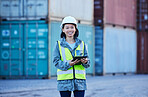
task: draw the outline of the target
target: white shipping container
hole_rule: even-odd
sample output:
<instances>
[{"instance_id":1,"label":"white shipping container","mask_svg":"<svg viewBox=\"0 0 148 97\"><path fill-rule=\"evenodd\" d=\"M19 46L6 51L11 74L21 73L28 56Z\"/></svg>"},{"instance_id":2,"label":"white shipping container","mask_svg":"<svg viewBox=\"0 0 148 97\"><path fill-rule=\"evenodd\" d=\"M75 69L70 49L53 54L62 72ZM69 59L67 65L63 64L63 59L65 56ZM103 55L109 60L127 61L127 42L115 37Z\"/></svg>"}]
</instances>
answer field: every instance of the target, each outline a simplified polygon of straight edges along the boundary
<instances>
[{"instance_id":1,"label":"white shipping container","mask_svg":"<svg viewBox=\"0 0 148 97\"><path fill-rule=\"evenodd\" d=\"M93 24L93 16L94 4L94 0L50 0L49 3L49 10L50 20L58 20L60 17L60 19L64 18L64 17L69 15L74 17L78 20L80 20L80 22L86 24L88 23Z\"/></svg>"},{"instance_id":2,"label":"white shipping container","mask_svg":"<svg viewBox=\"0 0 148 97\"><path fill-rule=\"evenodd\" d=\"M0 0L0 17L19 17L23 16L22 8L23 4L23 1L21 0Z\"/></svg>"},{"instance_id":3,"label":"white shipping container","mask_svg":"<svg viewBox=\"0 0 148 97\"><path fill-rule=\"evenodd\" d=\"M24 0L24 4L25 2L24 7L24 15L28 17L41 17L45 18L46 17L48 13L47 14L48 10L48 0Z\"/></svg>"},{"instance_id":4,"label":"white shipping container","mask_svg":"<svg viewBox=\"0 0 148 97\"><path fill-rule=\"evenodd\" d=\"M48 15L48 0L0 0L0 18L10 20L27 20L25 19L34 20L45 19Z\"/></svg>"},{"instance_id":5,"label":"white shipping container","mask_svg":"<svg viewBox=\"0 0 148 97\"><path fill-rule=\"evenodd\" d=\"M105 25L104 30L104 62L104 74L111 73L135 73L136 71L136 56L137 48L136 43L137 45L136 36L136 31L134 29L119 27L114 27L110 25Z\"/></svg>"}]
</instances>

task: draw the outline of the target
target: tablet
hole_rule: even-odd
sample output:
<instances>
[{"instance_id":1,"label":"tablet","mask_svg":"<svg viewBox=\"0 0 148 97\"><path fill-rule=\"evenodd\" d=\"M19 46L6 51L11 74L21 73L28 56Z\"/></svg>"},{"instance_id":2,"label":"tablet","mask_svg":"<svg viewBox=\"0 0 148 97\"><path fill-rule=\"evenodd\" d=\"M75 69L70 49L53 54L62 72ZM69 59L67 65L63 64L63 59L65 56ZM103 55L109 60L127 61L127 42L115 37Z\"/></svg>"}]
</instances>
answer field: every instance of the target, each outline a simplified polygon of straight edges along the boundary
<instances>
[{"instance_id":1,"label":"tablet","mask_svg":"<svg viewBox=\"0 0 148 97\"><path fill-rule=\"evenodd\" d=\"M72 61L75 61L77 58L79 60L83 58L87 58L87 56L75 56Z\"/></svg>"}]
</instances>

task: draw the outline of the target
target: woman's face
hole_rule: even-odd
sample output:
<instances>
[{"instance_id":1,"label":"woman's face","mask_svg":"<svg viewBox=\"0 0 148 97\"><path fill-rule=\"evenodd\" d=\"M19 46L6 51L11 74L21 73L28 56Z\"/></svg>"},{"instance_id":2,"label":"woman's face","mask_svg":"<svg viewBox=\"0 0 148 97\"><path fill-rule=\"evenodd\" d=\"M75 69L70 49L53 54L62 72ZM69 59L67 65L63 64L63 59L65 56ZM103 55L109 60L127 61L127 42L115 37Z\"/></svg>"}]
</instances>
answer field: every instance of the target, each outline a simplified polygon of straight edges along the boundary
<instances>
[{"instance_id":1,"label":"woman's face","mask_svg":"<svg viewBox=\"0 0 148 97\"><path fill-rule=\"evenodd\" d=\"M70 37L69 38L74 36L74 35L76 31L76 29L74 25L72 24L65 24L63 29L62 30L66 35L66 37Z\"/></svg>"}]
</instances>

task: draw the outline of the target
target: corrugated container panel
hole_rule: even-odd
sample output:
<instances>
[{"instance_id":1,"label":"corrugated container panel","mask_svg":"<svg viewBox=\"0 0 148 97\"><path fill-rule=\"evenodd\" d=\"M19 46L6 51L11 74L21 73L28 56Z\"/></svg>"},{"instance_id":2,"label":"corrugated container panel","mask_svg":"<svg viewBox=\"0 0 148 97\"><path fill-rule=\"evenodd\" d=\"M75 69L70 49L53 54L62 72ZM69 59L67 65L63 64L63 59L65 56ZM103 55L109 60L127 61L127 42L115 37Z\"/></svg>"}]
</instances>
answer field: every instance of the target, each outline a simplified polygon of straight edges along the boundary
<instances>
[{"instance_id":1,"label":"corrugated container panel","mask_svg":"<svg viewBox=\"0 0 148 97\"><path fill-rule=\"evenodd\" d=\"M86 70L87 75L88 74L93 74L94 68L94 27L91 25L85 25L79 24L78 26L79 32L79 36L78 38L82 39L87 45L89 55L91 63L90 65L92 66L88 68ZM53 56L53 51L57 41L58 40L60 39L61 30L60 26L61 22L51 21L50 26L50 31L51 41L51 45L49 46L53 47L49 49L51 50L50 58L51 62L50 60L50 75L52 76L56 76L56 67L53 65L52 60L53 62L53 58L52 54ZM86 35L86 37L83 36Z\"/></svg>"},{"instance_id":2,"label":"corrugated container panel","mask_svg":"<svg viewBox=\"0 0 148 97\"><path fill-rule=\"evenodd\" d=\"M38 18L38 17L42 18L46 18L48 14L48 0L24 0L24 17L30 18L28 17L33 18Z\"/></svg>"},{"instance_id":3,"label":"corrugated container panel","mask_svg":"<svg viewBox=\"0 0 148 97\"><path fill-rule=\"evenodd\" d=\"M48 0L0 0L0 17L3 19L13 20L28 19L45 19L47 17L48 13Z\"/></svg>"},{"instance_id":4,"label":"corrugated container panel","mask_svg":"<svg viewBox=\"0 0 148 97\"><path fill-rule=\"evenodd\" d=\"M105 25L104 32L104 62L104 71L105 75L107 73L135 73L136 71L136 50L137 52L136 45L136 31L132 29L127 28L125 29L122 27L113 27L109 25Z\"/></svg>"},{"instance_id":5,"label":"corrugated container panel","mask_svg":"<svg viewBox=\"0 0 148 97\"><path fill-rule=\"evenodd\" d=\"M50 30L50 33L49 31L50 35L50 46L49 47L51 52L50 53L50 69L49 73L50 71L50 76L56 76L57 74L57 69L53 64L53 52L56 45L56 43L59 39L60 41L60 35L62 30L60 28L61 22L57 22L53 21L55 22L51 21L49 25L50 27L49 26Z\"/></svg>"},{"instance_id":6,"label":"corrugated container panel","mask_svg":"<svg viewBox=\"0 0 148 97\"><path fill-rule=\"evenodd\" d=\"M137 37L137 73L148 73L148 59L147 61L148 57L148 32L144 32L142 31L140 32L139 30Z\"/></svg>"},{"instance_id":7,"label":"corrugated container panel","mask_svg":"<svg viewBox=\"0 0 148 97\"><path fill-rule=\"evenodd\" d=\"M103 10L104 12L103 7L103 0L94 0L94 25L97 26L103 25Z\"/></svg>"},{"instance_id":8,"label":"corrugated container panel","mask_svg":"<svg viewBox=\"0 0 148 97\"><path fill-rule=\"evenodd\" d=\"M50 19L57 18L64 18L64 17L69 15L74 17L82 23L83 21L87 23L87 22L93 24L93 17L94 1L92 0L84 0L86 1L82 0L61 0L63 1L59 0L61 1L57 0L50 0L49 4L50 4L49 6L50 10L49 8Z\"/></svg>"},{"instance_id":9,"label":"corrugated container panel","mask_svg":"<svg viewBox=\"0 0 148 97\"><path fill-rule=\"evenodd\" d=\"M4 17L8 18L9 17L14 17L12 18L17 17L22 17L23 15L23 10L22 12L23 6L23 0L0 0L0 17Z\"/></svg>"},{"instance_id":10,"label":"corrugated container panel","mask_svg":"<svg viewBox=\"0 0 148 97\"><path fill-rule=\"evenodd\" d=\"M86 73L89 74L94 74L94 71L95 67L94 69L95 59L95 43L94 45L95 37L95 31L94 33L95 29L94 26L90 25L84 25L80 24L78 25L79 33L79 38L85 42L87 47L88 51L89 58L91 63L89 68L86 69ZM85 34L85 38L84 36Z\"/></svg>"},{"instance_id":11,"label":"corrugated container panel","mask_svg":"<svg viewBox=\"0 0 148 97\"><path fill-rule=\"evenodd\" d=\"M23 60L23 55L21 54L24 52L20 49L23 48L23 45L22 41L23 43L22 37L23 39L23 32L22 34L23 28L24 27L20 24L12 25L14 24L6 24L4 25L0 25L0 45L1 43L0 48L0 76L9 76L7 77L16 76L22 76L23 74L23 63L22 58Z\"/></svg>"},{"instance_id":12,"label":"corrugated container panel","mask_svg":"<svg viewBox=\"0 0 148 97\"><path fill-rule=\"evenodd\" d=\"M137 29L140 31L144 31L148 30L148 1L146 0L137 0Z\"/></svg>"},{"instance_id":13,"label":"corrugated container panel","mask_svg":"<svg viewBox=\"0 0 148 97\"><path fill-rule=\"evenodd\" d=\"M134 27L135 29L136 25L136 0L104 0L104 23L107 24L112 24L124 26Z\"/></svg>"},{"instance_id":14,"label":"corrugated container panel","mask_svg":"<svg viewBox=\"0 0 148 97\"><path fill-rule=\"evenodd\" d=\"M145 60L144 62L145 66L144 72L148 73L148 32L146 32L145 35L145 43L144 48L145 46L144 50L145 54L144 52L145 56L144 54Z\"/></svg>"},{"instance_id":15,"label":"corrugated container panel","mask_svg":"<svg viewBox=\"0 0 148 97\"><path fill-rule=\"evenodd\" d=\"M95 26L95 74L98 75L102 75L103 73L103 28L99 26Z\"/></svg>"},{"instance_id":16,"label":"corrugated container panel","mask_svg":"<svg viewBox=\"0 0 148 97\"><path fill-rule=\"evenodd\" d=\"M103 16L103 0L94 0L94 17L99 17Z\"/></svg>"},{"instance_id":17,"label":"corrugated container panel","mask_svg":"<svg viewBox=\"0 0 148 97\"><path fill-rule=\"evenodd\" d=\"M31 75L35 76L46 75L47 77L48 73L48 44L48 24L35 22L33 23L27 23L24 25L25 31L24 30L25 34L24 33L25 38L24 43L25 41L24 46L26 51L24 59L25 61L25 71L26 69L25 75L28 76L33 76Z\"/></svg>"},{"instance_id":18,"label":"corrugated container panel","mask_svg":"<svg viewBox=\"0 0 148 97\"><path fill-rule=\"evenodd\" d=\"M31 78L43 78L48 77L48 24L45 23L45 21L4 21L6 22L2 22L0 26L1 35L0 37L1 41L0 41L2 45L1 46L0 51L1 58L0 63L1 63L0 67L1 70L0 75L1 77L12 78L18 77Z\"/></svg>"},{"instance_id":19,"label":"corrugated container panel","mask_svg":"<svg viewBox=\"0 0 148 97\"><path fill-rule=\"evenodd\" d=\"M102 26L103 24L103 18L101 17L94 17L94 25L97 26Z\"/></svg>"}]
</instances>

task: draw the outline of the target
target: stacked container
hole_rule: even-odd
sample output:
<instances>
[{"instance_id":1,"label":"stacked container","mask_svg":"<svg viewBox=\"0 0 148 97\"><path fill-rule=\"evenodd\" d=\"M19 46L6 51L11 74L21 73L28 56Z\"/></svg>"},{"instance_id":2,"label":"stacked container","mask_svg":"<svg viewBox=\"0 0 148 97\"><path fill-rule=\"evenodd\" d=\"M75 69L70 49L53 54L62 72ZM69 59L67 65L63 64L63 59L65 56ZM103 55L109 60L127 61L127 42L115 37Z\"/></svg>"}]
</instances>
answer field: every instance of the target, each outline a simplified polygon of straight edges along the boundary
<instances>
[{"instance_id":1,"label":"stacked container","mask_svg":"<svg viewBox=\"0 0 148 97\"><path fill-rule=\"evenodd\" d=\"M102 75L103 73L103 0L94 0L94 18L95 32L95 74L98 75Z\"/></svg>"},{"instance_id":2,"label":"stacked container","mask_svg":"<svg viewBox=\"0 0 148 97\"><path fill-rule=\"evenodd\" d=\"M49 5L49 17L50 25L49 23L50 32L49 30L50 36L50 47L52 48L49 48L50 54L49 59L50 57L49 63L50 61L50 75L52 76L56 76L56 69L52 62L53 58L53 51L57 41L58 40L60 39L61 30L62 31L60 27L62 20L65 16L71 16L75 17L78 22L78 26L79 34L78 38L82 40L86 43L88 51L90 62L91 60L91 67L87 68L86 71L87 74L94 74L94 34L93 17L93 0L85 0L85 3L84 0L50 0Z\"/></svg>"},{"instance_id":3,"label":"stacked container","mask_svg":"<svg viewBox=\"0 0 148 97\"><path fill-rule=\"evenodd\" d=\"M136 45L136 36L137 38L135 27L136 29L136 0L104 0L104 38L104 47L103 51L104 53L103 66L103 70L104 74L115 74L120 73L124 74L129 73L136 73L136 50L137 52Z\"/></svg>"},{"instance_id":4,"label":"stacked container","mask_svg":"<svg viewBox=\"0 0 148 97\"><path fill-rule=\"evenodd\" d=\"M93 23L93 0L85 0L85 3L84 0L61 0L63 1L56 0L50 0L49 5L50 9L49 10L49 16L50 20L55 21L59 20L60 21L66 16L70 16L68 15L75 17L77 19L79 23L84 24L88 24L92 25Z\"/></svg>"},{"instance_id":5,"label":"stacked container","mask_svg":"<svg viewBox=\"0 0 148 97\"><path fill-rule=\"evenodd\" d=\"M97 26L102 26L103 24L103 10L104 12L103 7L103 0L94 0L94 25Z\"/></svg>"},{"instance_id":6,"label":"stacked container","mask_svg":"<svg viewBox=\"0 0 148 97\"><path fill-rule=\"evenodd\" d=\"M46 19L48 15L48 0L1 0L0 3L0 18L3 20L25 20L23 19L27 20L25 19L29 20L27 19L31 20L29 19L33 20Z\"/></svg>"},{"instance_id":7,"label":"stacked container","mask_svg":"<svg viewBox=\"0 0 148 97\"><path fill-rule=\"evenodd\" d=\"M147 61L148 57L148 1L146 0L137 0L137 35L138 33L137 38L137 73L148 73L148 59Z\"/></svg>"},{"instance_id":8,"label":"stacked container","mask_svg":"<svg viewBox=\"0 0 148 97\"><path fill-rule=\"evenodd\" d=\"M47 78L48 76L48 25L45 20L48 16L48 0L0 0L0 20L1 18L0 25L0 74L0 78Z\"/></svg>"},{"instance_id":9,"label":"stacked container","mask_svg":"<svg viewBox=\"0 0 148 97\"><path fill-rule=\"evenodd\" d=\"M105 0L104 3L104 23L107 24L122 26L134 28L136 27L136 0L129 0L131 1L127 0Z\"/></svg>"}]
</instances>

